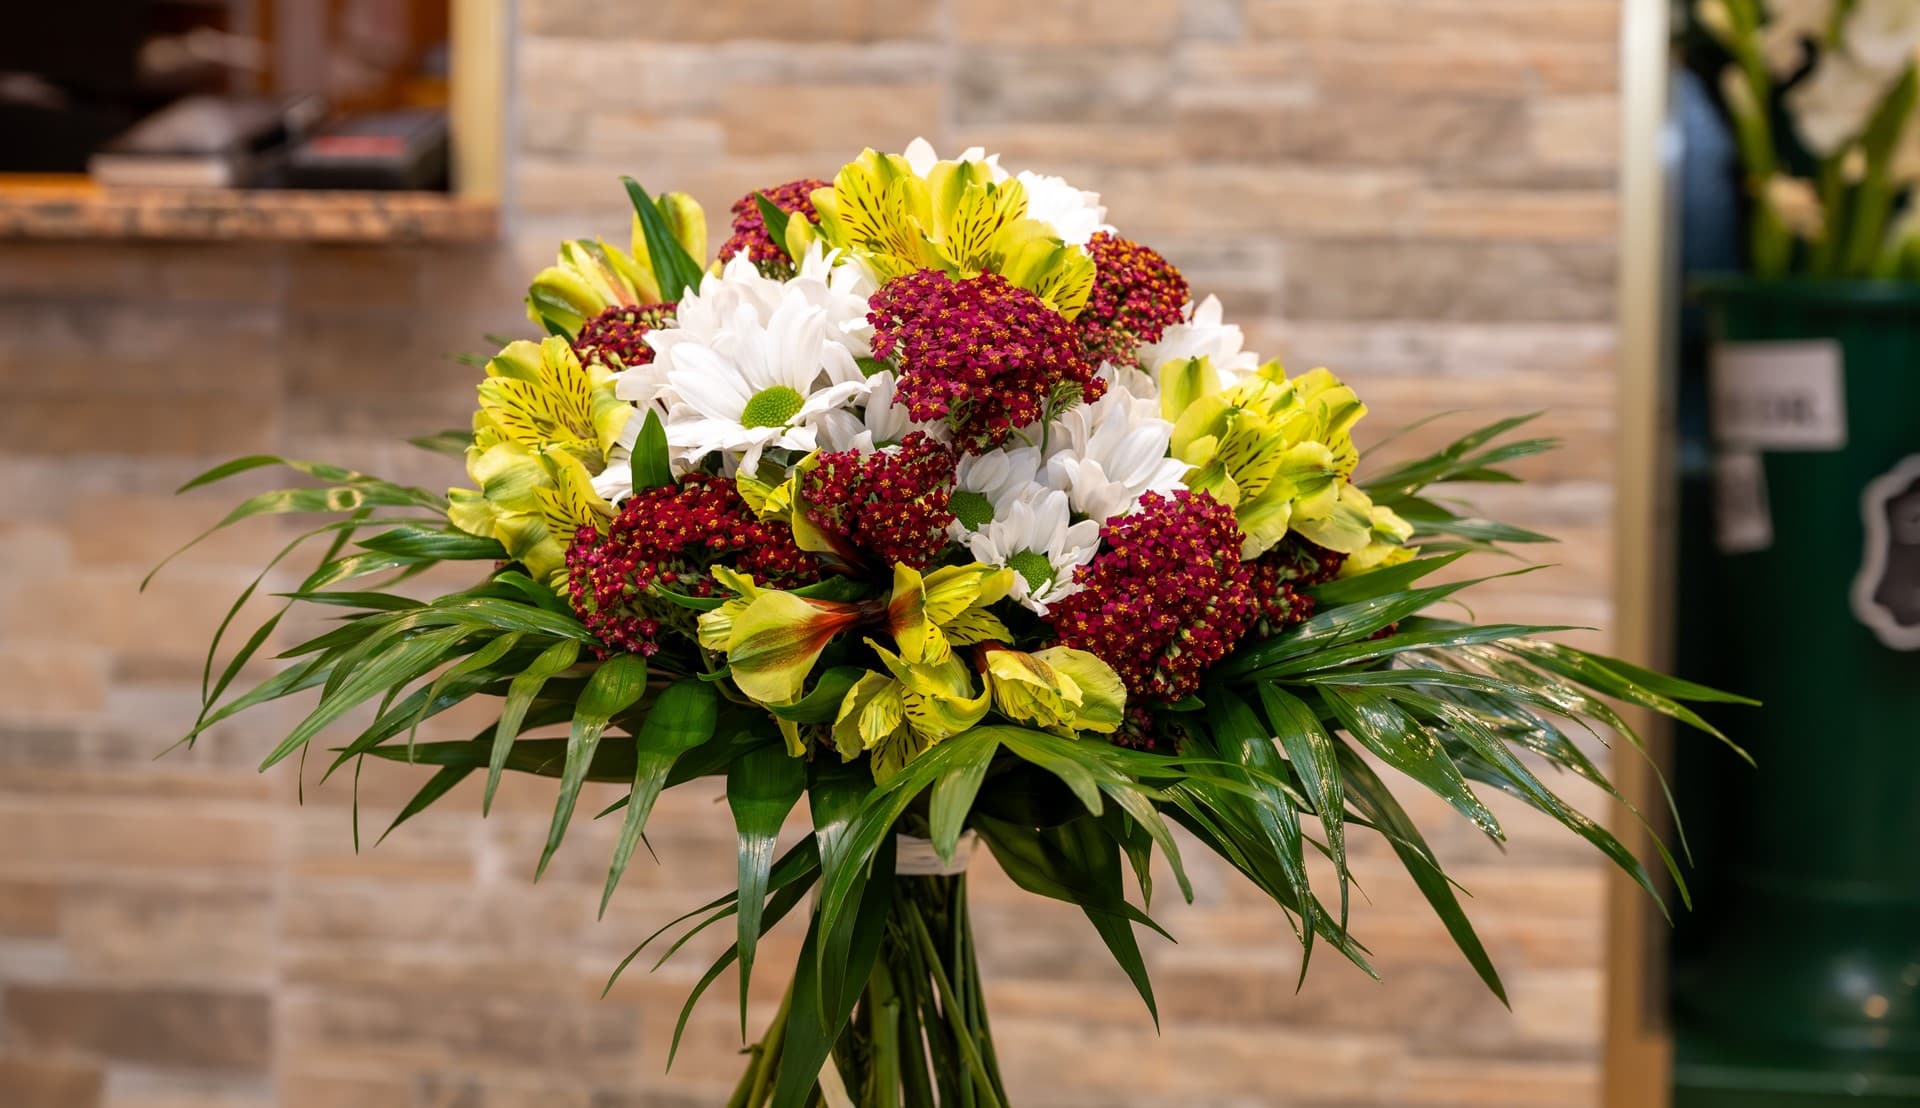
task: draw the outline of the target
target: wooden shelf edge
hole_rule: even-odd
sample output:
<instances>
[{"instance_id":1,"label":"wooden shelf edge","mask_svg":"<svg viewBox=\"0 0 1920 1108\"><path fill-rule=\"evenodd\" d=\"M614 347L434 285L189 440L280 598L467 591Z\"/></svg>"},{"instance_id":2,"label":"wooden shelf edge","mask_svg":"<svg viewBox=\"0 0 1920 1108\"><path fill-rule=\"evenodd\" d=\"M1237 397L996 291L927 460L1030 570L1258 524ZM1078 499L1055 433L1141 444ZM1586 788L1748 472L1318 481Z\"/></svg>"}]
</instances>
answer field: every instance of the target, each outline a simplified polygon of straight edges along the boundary
<instances>
[{"instance_id":1,"label":"wooden shelf edge","mask_svg":"<svg viewBox=\"0 0 1920 1108\"><path fill-rule=\"evenodd\" d=\"M10 183L0 178L0 240L51 240L406 244L451 244L488 242L499 236L499 214L496 206L442 193L269 190L103 188L90 183Z\"/></svg>"}]
</instances>

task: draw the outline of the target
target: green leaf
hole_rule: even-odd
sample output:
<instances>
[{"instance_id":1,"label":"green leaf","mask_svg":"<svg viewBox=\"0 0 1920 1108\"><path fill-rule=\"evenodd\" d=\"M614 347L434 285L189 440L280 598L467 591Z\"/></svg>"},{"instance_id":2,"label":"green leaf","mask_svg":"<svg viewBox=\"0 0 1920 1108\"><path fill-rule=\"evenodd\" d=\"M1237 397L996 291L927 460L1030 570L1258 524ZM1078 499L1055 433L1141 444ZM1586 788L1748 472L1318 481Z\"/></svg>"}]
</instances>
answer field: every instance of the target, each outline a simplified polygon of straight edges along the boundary
<instances>
[{"instance_id":1,"label":"green leaf","mask_svg":"<svg viewBox=\"0 0 1920 1108\"><path fill-rule=\"evenodd\" d=\"M1352 666L1362 666L1403 653L1440 650L1453 647L1523 639L1530 635L1580 629L1566 626L1501 624L1476 626L1446 625L1407 630L1298 657L1271 665L1260 671L1264 679L1276 679Z\"/></svg>"},{"instance_id":2,"label":"green leaf","mask_svg":"<svg viewBox=\"0 0 1920 1108\"><path fill-rule=\"evenodd\" d=\"M572 666L578 658L581 644L568 638L554 644L541 653L528 668L512 680L495 727L488 760L489 769L483 800L483 815L488 813L510 750L536 697L549 679Z\"/></svg>"},{"instance_id":3,"label":"green leaf","mask_svg":"<svg viewBox=\"0 0 1920 1108\"><path fill-rule=\"evenodd\" d=\"M960 835L995 753L993 747L981 747L968 758L958 762L944 772L933 785L928 818L931 841L938 857L951 866L954 860Z\"/></svg>"},{"instance_id":4,"label":"green leaf","mask_svg":"<svg viewBox=\"0 0 1920 1108\"><path fill-rule=\"evenodd\" d=\"M820 975L826 961L819 947L831 933L817 908L801 950L795 976L779 1070L775 1077L771 1108L804 1108L835 1043L852 1014L853 1004L873 971L894 901L894 838L889 834L878 846L870 874L861 874L850 894L857 902L842 963L846 969L836 991L828 988ZM822 998L831 990L843 998L840 1010L827 1010Z\"/></svg>"},{"instance_id":5,"label":"green leaf","mask_svg":"<svg viewBox=\"0 0 1920 1108\"><path fill-rule=\"evenodd\" d=\"M671 471L668 446L663 424L657 411L648 407L640 431L631 452L632 482L635 493L655 488L671 487L675 483Z\"/></svg>"},{"instance_id":6,"label":"green leaf","mask_svg":"<svg viewBox=\"0 0 1920 1108\"><path fill-rule=\"evenodd\" d=\"M695 986L684 1004L676 1024L668 1059L668 1068L672 1065L693 1008L704 993L738 957L738 944L730 947L713 965ZM766 905L761 924L761 935L769 931L795 907L814 884L814 874L809 872L793 884L782 887L770 897Z\"/></svg>"},{"instance_id":7,"label":"green leaf","mask_svg":"<svg viewBox=\"0 0 1920 1108\"><path fill-rule=\"evenodd\" d=\"M801 260L792 257L785 238L790 216L776 205L762 192L757 191L752 195L762 219L767 233L773 242L778 245L791 261L797 262Z\"/></svg>"},{"instance_id":8,"label":"green leaf","mask_svg":"<svg viewBox=\"0 0 1920 1108\"><path fill-rule=\"evenodd\" d=\"M869 793L841 841L845 845L835 852L835 865L828 869L826 849L823 844L823 878L817 913L824 931L835 931L860 878L877 853L889 843L897 821L914 799L928 788L952 766L982 756L979 747L997 747L1002 727L976 727L938 744L914 760L899 773Z\"/></svg>"},{"instance_id":9,"label":"green leaf","mask_svg":"<svg viewBox=\"0 0 1920 1108\"><path fill-rule=\"evenodd\" d=\"M1319 691L1350 734L1378 757L1441 797L1497 842L1505 840L1497 820L1472 791L1436 736L1376 689L1355 685L1324 685Z\"/></svg>"},{"instance_id":10,"label":"green leaf","mask_svg":"<svg viewBox=\"0 0 1920 1108\"><path fill-rule=\"evenodd\" d=\"M1268 720L1292 768L1313 803L1327 837L1327 844L1341 884L1341 927L1345 928L1349 903L1350 874L1347 865L1344 828L1345 798L1339 772L1337 743L1322 725L1316 713L1301 699L1271 683L1263 681L1258 690Z\"/></svg>"},{"instance_id":11,"label":"green leaf","mask_svg":"<svg viewBox=\"0 0 1920 1108\"><path fill-rule=\"evenodd\" d=\"M403 823L428 807L465 779L472 771L472 767L459 767L449 766L437 770L408 802L376 841L376 846Z\"/></svg>"},{"instance_id":12,"label":"green leaf","mask_svg":"<svg viewBox=\"0 0 1920 1108\"><path fill-rule=\"evenodd\" d=\"M1154 993L1132 925L1139 912L1119 913L1099 905L1125 903L1120 854L1117 844L1101 830L1096 818L1082 816L1057 827L1028 832L1011 830L1006 824L995 824L994 836L988 839L997 859L1006 851L1021 858L1022 873L1032 879L1035 869L1044 870L1048 880L1069 888L1089 889L1098 893L1095 899L1078 904L1141 997L1157 1027L1159 1022ZM1009 835L1032 835L1032 849L1019 849L1006 842ZM1010 869L1009 876L1021 883Z\"/></svg>"},{"instance_id":13,"label":"green leaf","mask_svg":"<svg viewBox=\"0 0 1920 1108\"><path fill-rule=\"evenodd\" d=\"M1418 581L1458 560L1464 554L1455 553L1420 558L1314 586L1307 591L1322 607L1336 607L1373 599L1406 589Z\"/></svg>"},{"instance_id":14,"label":"green leaf","mask_svg":"<svg viewBox=\"0 0 1920 1108\"><path fill-rule=\"evenodd\" d=\"M1304 835L1296 813L1287 796L1275 789L1263 789L1265 803L1248 805L1302 911L1303 975L1310 960L1316 925L1313 894L1305 865ZM1274 776L1287 772L1273 744L1272 732L1241 697L1224 687L1210 689L1206 696L1208 722L1220 754L1230 762Z\"/></svg>"},{"instance_id":15,"label":"green leaf","mask_svg":"<svg viewBox=\"0 0 1920 1108\"><path fill-rule=\"evenodd\" d=\"M711 686L692 678L683 678L668 687L650 709L636 736L636 768L621 830L603 894L599 913L602 919L615 888L629 861L652 809L676 760L711 739L718 723L718 696Z\"/></svg>"},{"instance_id":16,"label":"green leaf","mask_svg":"<svg viewBox=\"0 0 1920 1108\"><path fill-rule=\"evenodd\" d=\"M1171 941L1171 936L1146 914L1126 901L1121 886L1106 887L1077 867L1043 831L976 812L975 828L1008 878L1025 891L1089 910L1116 916L1147 927Z\"/></svg>"},{"instance_id":17,"label":"green leaf","mask_svg":"<svg viewBox=\"0 0 1920 1108\"><path fill-rule=\"evenodd\" d=\"M509 632L490 641L474 653L451 666L437 676L422 698L422 703L410 726L408 746L412 746L420 724L431 714L430 709L448 688L494 665L517 645L522 637L522 632Z\"/></svg>"},{"instance_id":18,"label":"green leaf","mask_svg":"<svg viewBox=\"0 0 1920 1108\"><path fill-rule=\"evenodd\" d=\"M356 541L355 545L365 549L396 555L434 560L505 561L508 553L497 540L475 536L449 529L438 529L415 526L399 526L372 537Z\"/></svg>"},{"instance_id":19,"label":"green leaf","mask_svg":"<svg viewBox=\"0 0 1920 1108\"><path fill-rule=\"evenodd\" d=\"M1267 668L1290 659L1323 651L1368 637L1463 590L1488 581L1525 574L1543 567L1531 566L1495 575L1392 593L1328 610L1281 634L1238 651L1214 670L1215 679L1256 676Z\"/></svg>"},{"instance_id":20,"label":"green leaf","mask_svg":"<svg viewBox=\"0 0 1920 1108\"><path fill-rule=\"evenodd\" d=\"M735 822L738 844L739 929L738 934L741 1031L745 1035L749 986L759 933L761 909L774 856L774 845L782 825L808 784L805 762L788 754L781 745L766 745L743 756L730 767L727 780L727 800Z\"/></svg>"},{"instance_id":21,"label":"green leaf","mask_svg":"<svg viewBox=\"0 0 1920 1108\"><path fill-rule=\"evenodd\" d=\"M471 630L464 627L447 627L399 641L390 648L366 659L334 689L323 691L322 698L309 715L280 742L261 764L262 771L278 763L352 708L381 692L400 688L441 664Z\"/></svg>"},{"instance_id":22,"label":"green leaf","mask_svg":"<svg viewBox=\"0 0 1920 1108\"><path fill-rule=\"evenodd\" d=\"M690 257L673 234L654 201L632 177L622 177L623 182L640 221L648 255L664 301L670 303L680 301L688 289L697 288L702 277L702 268L698 261Z\"/></svg>"},{"instance_id":23,"label":"green leaf","mask_svg":"<svg viewBox=\"0 0 1920 1108\"><path fill-rule=\"evenodd\" d=\"M1376 824L1450 934L1456 944L1494 995L1510 1008L1506 991L1488 954L1463 911L1451 885L1415 825L1391 793L1364 760L1342 746L1339 751L1344 774L1349 784L1348 793L1358 810Z\"/></svg>"},{"instance_id":24,"label":"green leaf","mask_svg":"<svg viewBox=\"0 0 1920 1108\"><path fill-rule=\"evenodd\" d=\"M813 689L791 704L765 706L767 711L779 718L802 723L827 723L834 719L849 689L868 671L861 667L839 666L830 668L820 674Z\"/></svg>"},{"instance_id":25,"label":"green leaf","mask_svg":"<svg viewBox=\"0 0 1920 1108\"><path fill-rule=\"evenodd\" d=\"M824 881L836 879L848 862L848 839L855 819L875 788L870 769L866 761L847 763L834 758L816 758L809 764L809 807ZM842 980L850 933L848 920L836 921L836 930L819 946L823 961L819 979L830 984ZM841 999L831 988L823 988L821 998L823 1010L837 1005Z\"/></svg>"},{"instance_id":26,"label":"green leaf","mask_svg":"<svg viewBox=\"0 0 1920 1108\"><path fill-rule=\"evenodd\" d=\"M1421 693L1401 692L1393 695L1401 704L1444 725L1493 772L1491 783L1521 798L1547 814L1596 847L1641 886L1666 913L1666 905L1653 879L1637 857L1607 830L1560 799L1471 712L1459 706ZM1661 851L1683 897L1687 896L1684 878L1662 846Z\"/></svg>"},{"instance_id":27,"label":"green leaf","mask_svg":"<svg viewBox=\"0 0 1920 1108\"><path fill-rule=\"evenodd\" d=\"M430 452L462 458L473 442L473 432L469 429L450 429L431 435L412 438L408 439L409 444ZM485 359L480 359L480 363L484 364Z\"/></svg>"},{"instance_id":28,"label":"green leaf","mask_svg":"<svg viewBox=\"0 0 1920 1108\"><path fill-rule=\"evenodd\" d=\"M634 654L618 654L606 660L594 671L577 702L566 746L566 758L554 814L535 876L541 876L561 842L597 747L611 719L639 701L646 689L647 667L645 659Z\"/></svg>"}]
</instances>

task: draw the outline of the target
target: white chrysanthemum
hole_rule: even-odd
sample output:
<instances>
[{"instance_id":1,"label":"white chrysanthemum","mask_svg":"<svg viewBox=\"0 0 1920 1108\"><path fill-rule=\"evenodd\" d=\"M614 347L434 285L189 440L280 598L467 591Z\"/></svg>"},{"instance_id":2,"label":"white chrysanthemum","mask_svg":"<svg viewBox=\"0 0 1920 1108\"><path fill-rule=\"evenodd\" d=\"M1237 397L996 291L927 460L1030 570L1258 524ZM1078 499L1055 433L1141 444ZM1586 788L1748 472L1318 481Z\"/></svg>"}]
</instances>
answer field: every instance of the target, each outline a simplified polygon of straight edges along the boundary
<instances>
[{"instance_id":1,"label":"white chrysanthemum","mask_svg":"<svg viewBox=\"0 0 1920 1108\"><path fill-rule=\"evenodd\" d=\"M1189 466L1167 456L1174 426L1170 422L1140 413L1127 393L1115 393L1095 403L1070 409L1053 425L1043 482L1067 494L1073 510L1098 523L1132 511L1146 492L1168 492L1180 487Z\"/></svg>"},{"instance_id":2,"label":"white chrysanthemum","mask_svg":"<svg viewBox=\"0 0 1920 1108\"><path fill-rule=\"evenodd\" d=\"M1068 496L1055 490L1038 489L1009 505L1006 514L967 536L967 547L976 560L991 565L1004 566L1015 570L1010 597L1032 610L1044 615L1048 605L1080 590L1073 578L1075 569L1090 562L1098 551L1101 527L1092 519L1070 524Z\"/></svg>"},{"instance_id":3,"label":"white chrysanthemum","mask_svg":"<svg viewBox=\"0 0 1920 1108\"><path fill-rule=\"evenodd\" d=\"M860 410L836 409L823 413L817 423L818 436L821 448L833 451L856 450L867 454L898 443L911 432L921 431L940 441L947 441L950 433L943 424L922 424L912 420L905 406L896 402L897 378L892 370L882 370L868 378L869 389Z\"/></svg>"},{"instance_id":4,"label":"white chrysanthemum","mask_svg":"<svg viewBox=\"0 0 1920 1108\"><path fill-rule=\"evenodd\" d=\"M955 489L949 504L956 517L947 530L954 541L964 543L971 533L1006 515L1016 503L1046 489L1039 481L1042 459L1039 448L1016 444L961 458L956 470Z\"/></svg>"},{"instance_id":5,"label":"white chrysanthemum","mask_svg":"<svg viewBox=\"0 0 1920 1108\"><path fill-rule=\"evenodd\" d=\"M1239 326L1223 323L1223 309L1217 297L1210 295L1196 305L1190 302L1183 307L1184 322L1167 327L1160 341L1140 347L1140 365L1153 372L1169 362L1206 356L1224 385L1255 369L1259 363L1258 355L1243 349L1244 335Z\"/></svg>"},{"instance_id":6,"label":"white chrysanthemum","mask_svg":"<svg viewBox=\"0 0 1920 1108\"><path fill-rule=\"evenodd\" d=\"M1060 177L1022 171L1016 177L1027 193L1027 216L1051 227L1067 245L1085 246L1096 231L1113 230L1105 221L1107 211L1098 193L1079 189ZM916 138L902 154L916 174L925 177L940 160L933 147L923 138ZM966 148L955 160L965 162L983 162L988 166L994 181L1006 181L1010 175L999 163L999 154L987 155L982 146Z\"/></svg>"},{"instance_id":7,"label":"white chrysanthemum","mask_svg":"<svg viewBox=\"0 0 1920 1108\"><path fill-rule=\"evenodd\" d=\"M815 425L824 414L857 401L870 387L847 348L829 333L827 311L798 291L787 294L765 321L751 303L735 303L732 316L701 336L701 341L677 341L660 348L652 368L663 371L663 383L652 402L665 404L666 441L676 459L686 465L714 451L721 452L730 473L738 467L756 469L763 451L772 446L808 453L819 446Z\"/></svg>"},{"instance_id":8,"label":"white chrysanthemum","mask_svg":"<svg viewBox=\"0 0 1920 1108\"><path fill-rule=\"evenodd\" d=\"M829 357L821 363L835 384L862 379L856 358L869 356L872 329L866 318L871 285L856 267L835 267L818 243L801 263L801 273L784 281L764 276L744 253L733 258L716 274L709 274L679 301L672 323L648 333L643 340L657 353L653 363L633 367L615 375L616 396L643 406L656 405L664 411L683 399L671 387L668 376L674 364L674 351L685 345L723 350L749 318L765 328L783 305L793 302L818 309L825 326L823 334L845 350L847 357ZM629 427L636 432L639 420L629 420Z\"/></svg>"},{"instance_id":9,"label":"white chrysanthemum","mask_svg":"<svg viewBox=\"0 0 1920 1108\"><path fill-rule=\"evenodd\" d=\"M1068 245L1085 246L1096 232L1114 230L1106 221L1107 208L1100 202L1099 193L1076 188L1063 178L1023 171L1016 176L1026 190L1028 201L1027 216L1052 227L1057 235Z\"/></svg>"}]
</instances>

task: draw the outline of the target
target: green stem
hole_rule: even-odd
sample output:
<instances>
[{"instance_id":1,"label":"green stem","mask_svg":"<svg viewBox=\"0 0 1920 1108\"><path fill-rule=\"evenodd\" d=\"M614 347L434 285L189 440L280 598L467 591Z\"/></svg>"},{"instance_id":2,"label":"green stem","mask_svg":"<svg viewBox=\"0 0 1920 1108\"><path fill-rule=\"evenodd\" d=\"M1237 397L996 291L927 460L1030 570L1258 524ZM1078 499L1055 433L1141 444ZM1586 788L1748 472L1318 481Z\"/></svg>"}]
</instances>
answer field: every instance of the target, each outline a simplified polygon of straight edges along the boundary
<instances>
[{"instance_id":1,"label":"green stem","mask_svg":"<svg viewBox=\"0 0 1920 1108\"><path fill-rule=\"evenodd\" d=\"M793 990L790 986L761 1045L759 1063L744 1108L758 1108L771 1096L773 1079L779 1068L779 1062L792 1001Z\"/></svg>"},{"instance_id":2,"label":"green stem","mask_svg":"<svg viewBox=\"0 0 1920 1108\"><path fill-rule=\"evenodd\" d=\"M1004 1108L973 1037L961 1021L960 1005L947 974L939 961L939 951L917 906L910 900L904 902L905 914L917 940L928 957L928 964L943 1007L964 1033L955 1036L959 1047L975 1079L975 1083L987 1108Z\"/></svg>"},{"instance_id":3,"label":"green stem","mask_svg":"<svg viewBox=\"0 0 1920 1108\"><path fill-rule=\"evenodd\" d=\"M748 1102L748 1096L761 1069L763 1054L762 1046L757 1043L748 1048L750 1059L749 1063L726 1102L725 1108L745 1108Z\"/></svg>"},{"instance_id":4,"label":"green stem","mask_svg":"<svg viewBox=\"0 0 1920 1108\"><path fill-rule=\"evenodd\" d=\"M1814 247L1811 264L1812 275L1824 277L1834 275L1839 254L1842 237L1841 228L1846 224L1847 204L1843 165L1845 158L1843 151L1822 161L1819 172L1819 187L1822 207L1826 220L1826 234Z\"/></svg>"},{"instance_id":5,"label":"green stem","mask_svg":"<svg viewBox=\"0 0 1920 1108\"><path fill-rule=\"evenodd\" d=\"M1871 120L1861 139L1867 162L1867 174L1857 193L1843 270L1848 276L1865 276L1870 272L1882 248L1895 197L1895 185L1891 178L1891 162L1902 132L1920 97L1920 80L1915 67L1910 65Z\"/></svg>"}]
</instances>

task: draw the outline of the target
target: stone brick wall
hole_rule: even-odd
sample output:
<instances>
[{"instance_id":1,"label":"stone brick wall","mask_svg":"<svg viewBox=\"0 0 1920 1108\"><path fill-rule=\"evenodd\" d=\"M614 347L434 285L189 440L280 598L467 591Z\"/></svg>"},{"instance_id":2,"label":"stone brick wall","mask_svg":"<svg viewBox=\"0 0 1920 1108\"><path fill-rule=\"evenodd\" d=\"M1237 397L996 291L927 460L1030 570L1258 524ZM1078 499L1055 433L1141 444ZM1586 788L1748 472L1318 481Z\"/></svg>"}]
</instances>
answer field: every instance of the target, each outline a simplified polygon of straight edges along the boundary
<instances>
[{"instance_id":1,"label":"stone brick wall","mask_svg":"<svg viewBox=\"0 0 1920 1108\"><path fill-rule=\"evenodd\" d=\"M1163 249L1249 329L1255 349L1341 370L1373 404L1372 435L1438 407L1491 415L1538 409L1570 449L1529 467L1536 484L1487 498L1489 511L1564 535L1557 568L1511 584L1480 615L1605 623L1613 371L1615 0L813 0L770 6L731 0L521 0L514 80L514 235L499 248L429 250L0 244L0 1103L114 1108L708 1106L722 1100L738 1043L724 980L693 1018L674 1071L662 1075L674 1014L719 944L704 938L658 974L633 973L599 1000L604 975L635 941L730 880L730 833L707 788L669 795L650 835L663 864L637 863L605 923L592 920L610 829L581 824L541 885L529 884L550 789L514 782L486 822L464 790L375 848L373 841L421 775L383 766L358 782L364 850L353 853L351 778L320 782L321 750L300 767L253 772L285 717L255 716L154 761L193 713L204 642L231 598L292 532L265 525L219 538L136 594L145 570L219 514L231 493L166 497L185 477L222 457L260 450L326 459L440 486L456 476L396 438L463 422L474 375L445 356L519 327L518 286L560 235L622 232L619 172L700 194L716 216L745 189L830 170L862 143L895 147L924 132L945 151L976 142L1103 190L1126 233ZM1150 946L1167 1031L1157 1033L1078 915L1015 893L987 865L977 880L978 916L1009 1078L1023 1107L1585 1106L1597 1102L1602 872L1581 846L1517 812L1504 858L1433 804L1413 804L1460 880L1514 996L1511 1015L1480 989L1384 849L1362 852L1357 923L1387 980L1378 985L1325 956L1296 994L1297 950L1282 920L1219 867L1194 858L1198 903L1158 908L1182 943ZM770 1009L798 936L768 941L755 994Z\"/></svg>"}]
</instances>

